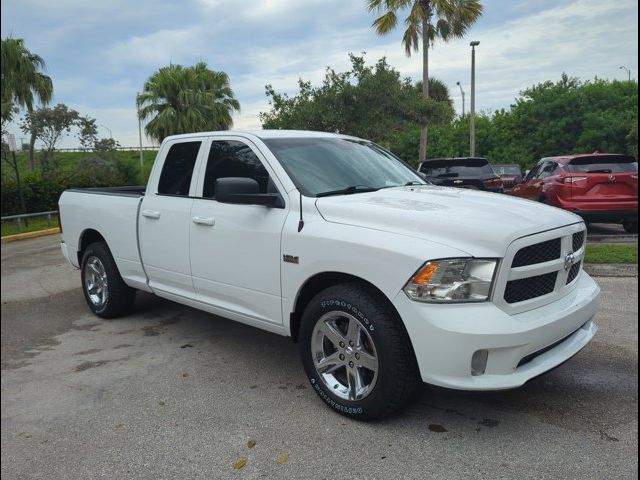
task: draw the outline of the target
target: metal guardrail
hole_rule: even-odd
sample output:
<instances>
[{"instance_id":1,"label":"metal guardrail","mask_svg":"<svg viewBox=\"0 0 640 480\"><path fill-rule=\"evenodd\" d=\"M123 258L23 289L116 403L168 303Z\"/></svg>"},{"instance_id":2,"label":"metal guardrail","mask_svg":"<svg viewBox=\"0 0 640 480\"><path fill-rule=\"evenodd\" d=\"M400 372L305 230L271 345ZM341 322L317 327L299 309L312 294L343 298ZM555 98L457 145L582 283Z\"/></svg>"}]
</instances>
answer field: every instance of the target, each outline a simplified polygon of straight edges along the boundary
<instances>
[{"instance_id":1,"label":"metal guardrail","mask_svg":"<svg viewBox=\"0 0 640 480\"><path fill-rule=\"evenodd\" d=\"M0 217L0 222L11 221L15 221L16 223L18 233L21 233L24 227L23 223L28 224L25 220L30 218L41 217L46 217L48 226L51 228L54 214L57 218L58 212L56 211L48 211L46 212L39 212L26 214L6 216Z\"/></svg>"},{"instance_id":2,"label":"metal guardrail","mask_svg":"<svg viewBox=\"0 0 640 480\"><path fill-rule=\"evenodd\" d=\"M92 148L86 148L77 147L73 148L57 148L53 151L58 152L95 152L96 150ZM119 146L113 148L113 150L120 151L140 151L140 146L132 147L125 147ZM156 146L146 146L141 148L144 151L158 151L160 147ZM35 148L33 152L41 152L42 149ZM22 149L17 152L28 152L28 149Z\"/></svg>"},{"instance_id":3,"label":"metal guardrail","mask_svg":"<svg viewBox=\"0 0 640 480\"><path fill-rule=\"evenodd\" d=\"M60 152L94 152L95 150L90 148L86 149L82 148L56 148L55 151ZM120 151L140 151L140 147L124 147L120 146L118 147L114 147L113 150ZM152 146L141 147L143 151L157 151L160 147ZM41 150L36 149L37 152Z\"/></svg>"}]
</instances>

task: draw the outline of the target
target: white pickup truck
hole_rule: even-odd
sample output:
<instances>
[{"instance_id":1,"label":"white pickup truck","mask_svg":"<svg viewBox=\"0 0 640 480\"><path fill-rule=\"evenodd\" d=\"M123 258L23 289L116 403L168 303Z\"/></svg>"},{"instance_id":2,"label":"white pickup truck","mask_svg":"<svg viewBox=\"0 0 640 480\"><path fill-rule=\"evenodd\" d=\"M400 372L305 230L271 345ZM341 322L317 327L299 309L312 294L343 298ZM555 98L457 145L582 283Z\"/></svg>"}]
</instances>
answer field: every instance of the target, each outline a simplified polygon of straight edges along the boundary
<instances>
[{"instance_id":1,"label":"white pickup truck","mask_svg":"<svg viewBox=\"0 0 640 480\"><path fill-rule=\"evenodd\" d=\"M327 405L346 416L364 419L378 418L400 408L409 400L419 381L453 389L494 390L515 388L571 358L591 340L597 329L594 323L600 289L582 269L585 246L585 224L577 216L552 207L499 194L433 186L391 153L368 141L342 135L297 131L226 132L171 136L163 141L146 187L67 190L60 197L63 254L80 272L87 304L96 315L107 318L124 314L133 302L137 289L298 340L305 372L314 390Z\"/></svg>"}]
</instances>

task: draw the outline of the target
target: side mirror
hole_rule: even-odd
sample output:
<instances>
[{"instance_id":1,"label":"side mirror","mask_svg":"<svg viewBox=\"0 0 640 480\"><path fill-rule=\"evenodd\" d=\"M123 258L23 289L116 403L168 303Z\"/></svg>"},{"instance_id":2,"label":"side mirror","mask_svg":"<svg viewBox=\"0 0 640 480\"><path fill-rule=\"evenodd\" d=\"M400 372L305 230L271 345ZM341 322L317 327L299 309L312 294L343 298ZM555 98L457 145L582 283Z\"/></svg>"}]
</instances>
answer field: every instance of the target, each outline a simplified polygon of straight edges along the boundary
<instances>
[{"instance_id":1,"label":"side mirror","mask_svg":"<svg viewBox=\"0 0 640 480\"><path fill-rule=\"evenodd\" d=\"M215 185L215 197L216 201L223 203L251 205L258 205L276 208L284 208L284 202L281 196L276 193L269 193L263 194L259 193L259 185L256 179L240 177L227 177L217 179Z\"/></svg>"}]
</instances>

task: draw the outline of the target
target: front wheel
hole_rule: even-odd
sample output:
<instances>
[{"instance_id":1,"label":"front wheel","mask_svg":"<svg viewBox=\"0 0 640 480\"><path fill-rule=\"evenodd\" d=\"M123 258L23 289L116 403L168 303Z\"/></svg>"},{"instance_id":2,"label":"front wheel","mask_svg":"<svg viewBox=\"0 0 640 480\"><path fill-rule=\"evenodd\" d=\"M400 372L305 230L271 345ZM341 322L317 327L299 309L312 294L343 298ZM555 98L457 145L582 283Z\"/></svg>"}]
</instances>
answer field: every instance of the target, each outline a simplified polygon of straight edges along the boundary
<instances>
[{"instance_id":1,"label":"front wheel","mask_svg":"<svg viewBox=\"0 0 640 480\"><path fill-rule=\"evenodd\" d=\"M324 402L339 413L350 418L366 420L384 417L403 407L409 401L419 382L416 360L407 334L396 312L381 295L358 283L346 283L328 288L314 297L305 310L302 320L300 335L301 354L304 367L312 387Z\"/></svg>"},{"instance_id":2,"label":"front wheel","mask_svg":"<svg viewBox=\"0 0 640 480\"><path fill-rule=\"evenodd\" d=\"M88 305L95 315L105 318L112 318L122 315L132 306L135 298L135 289L127 286L120 275L115 262L105 242L96 242L87 247L82 258L81 269L81 276L84 295Z\"/></svg>"}]
</instances>

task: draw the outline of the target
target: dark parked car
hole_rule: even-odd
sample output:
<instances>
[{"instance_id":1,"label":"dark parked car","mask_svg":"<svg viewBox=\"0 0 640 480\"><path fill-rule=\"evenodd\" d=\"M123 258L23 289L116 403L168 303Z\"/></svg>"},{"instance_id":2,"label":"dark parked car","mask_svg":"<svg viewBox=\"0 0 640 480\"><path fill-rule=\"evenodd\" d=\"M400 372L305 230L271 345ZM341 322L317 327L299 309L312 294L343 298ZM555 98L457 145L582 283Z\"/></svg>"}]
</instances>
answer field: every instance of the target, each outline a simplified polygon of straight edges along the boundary
<instances>
[{"instance_id":1,"label":"dark parked car","mask_svg":"<svg viewBox=\"0 0 640 480\"><path fill-rule=\"evenodd\" d=\"M482 190L500 193L504 193L503 183L502 179L496 174L492 167L486 159L482 158L462 157L464 158L448 158L430 159L422 162L418 169L430 182L436 185Z\"/></svg>"},{"instance_id":2,"label":"dark parked car","mask_svg":"<svg viewBox=\"0 0 640 480\"><path fill-rule=\"evenodd\" d=\"M502 179L505 192L509 192L516 185L522 183L524 176L520 165L516 164L493 164L492 166L497 175Z\"/></svg>"},{"instance_id":3,"label":"dark parked car","mask_svg":"<svg viewBox=\"0 0 640 480\"><path fill-rule=\"evenodd\" d=\"M513 188L512 195L540 201L575 213L583 217L586 222L622 223L627 232L638 233L638 164L635 158L627 155L594 153L592 154L545 158L540 161L534 169L530 171L523 183Z\"/></svg>"}]
</instances>

